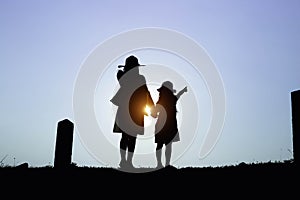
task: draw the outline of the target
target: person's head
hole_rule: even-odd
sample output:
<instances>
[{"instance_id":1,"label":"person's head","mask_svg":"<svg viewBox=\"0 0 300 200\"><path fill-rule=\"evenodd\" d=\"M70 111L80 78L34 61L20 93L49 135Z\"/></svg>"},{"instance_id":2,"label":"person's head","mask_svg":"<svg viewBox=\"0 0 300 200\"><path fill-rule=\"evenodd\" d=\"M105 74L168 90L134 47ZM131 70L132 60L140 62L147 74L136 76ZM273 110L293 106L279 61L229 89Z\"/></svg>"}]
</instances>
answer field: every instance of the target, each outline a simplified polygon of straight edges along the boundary
<instances>
[{"instance_id":1,"label":"person's head","mask_svg":"<svg viewBox=\"0 0 300 200\"><path fill-rule=\"evenodd\" d=\"M176 91L177 90L173 89L173 83L169 81L165 81L165 83L164 81L161 87L156 90L159 92L161 92L165 90L169 91L173 93L176 93Z\"/></svg>"},{"instance_id":2,"label":"person's head","mask_svg":"<svg viewBox=\"0 0 300 200\"><path fill-rule=\"evenodd\" d=\"M125 65L120 65L118 66L119 68L123 67L124 68L124 72L126 72L130 70L134 70L138 72L139 71L139 67L142 66L146 66L144 65L139 64L138 60L135 56L131 55L132 56L127 57L125 61Z\"/></svg>"}]
</instances>

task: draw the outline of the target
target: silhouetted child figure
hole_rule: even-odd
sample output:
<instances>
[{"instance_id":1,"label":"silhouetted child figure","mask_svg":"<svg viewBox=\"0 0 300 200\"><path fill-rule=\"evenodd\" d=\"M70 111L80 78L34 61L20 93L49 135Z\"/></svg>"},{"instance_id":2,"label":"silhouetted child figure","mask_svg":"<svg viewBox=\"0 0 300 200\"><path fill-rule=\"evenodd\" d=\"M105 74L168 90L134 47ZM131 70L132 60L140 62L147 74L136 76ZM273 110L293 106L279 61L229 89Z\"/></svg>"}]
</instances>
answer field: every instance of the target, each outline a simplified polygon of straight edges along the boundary
<instances>
[{"instance_id":1,"label":"silhouetted child figure","mask_svg":"<svg viewBox=\"0 0 300 200\"><path fill-rule=\"evenodd\" d=\"M180 141L180 139L178 131L176 114L177 112L176 105L179 98L184 92L187 92L187 86L176 95L175 96L176 90L173 89L173 84L169 81L165 81L159 89L157 89L159 92L159 99L155 107L153 107L151 111L152 117L158 118L155 127L155 143L157 143L156 151L157 167L158 169L163 167L161 159L163 144L166 147L165 152L166 166L170 165L171 156L172 152L172 143Z\"/></svg>"}]
</instances>

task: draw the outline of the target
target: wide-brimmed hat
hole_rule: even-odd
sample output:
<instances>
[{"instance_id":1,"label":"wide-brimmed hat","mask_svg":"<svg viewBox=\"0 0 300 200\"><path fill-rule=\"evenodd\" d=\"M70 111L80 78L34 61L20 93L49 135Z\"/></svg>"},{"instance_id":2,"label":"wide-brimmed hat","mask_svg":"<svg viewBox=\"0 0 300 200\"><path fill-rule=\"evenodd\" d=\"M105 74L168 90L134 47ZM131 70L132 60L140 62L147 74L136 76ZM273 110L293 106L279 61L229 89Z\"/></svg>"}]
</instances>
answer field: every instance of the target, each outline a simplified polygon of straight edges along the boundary
<instances>
[{"instance_id":1,"label":"wide-brimmed hat","mask_svg":"<svg viewBox=\"0 0 300 200\"><path fill-rule=\"evenodd\" d=\"M125 64L126 65L120 65L118 66L119 68L124 67L125 70L128 70L133 68L135 67L144 66L146 65L143 65L139 64L138 59L134 56L133 55L129 56L127 59L126 57Z\"/></svg>"},{"instance_id":2,"label":"wide-brimmed hat","mask_svg":"<svg viewBox=\"0 0 300 200\"><path fill-rule=\"evenodd\" d=\"M162 89L165 88L169 90L174 93L176 93L176 91L177 90L173 89L173 83L169 81L165 81L165 83L164 81L161 87L156 90L160 92L161 92Z\"/></svg>"}]
</instances>

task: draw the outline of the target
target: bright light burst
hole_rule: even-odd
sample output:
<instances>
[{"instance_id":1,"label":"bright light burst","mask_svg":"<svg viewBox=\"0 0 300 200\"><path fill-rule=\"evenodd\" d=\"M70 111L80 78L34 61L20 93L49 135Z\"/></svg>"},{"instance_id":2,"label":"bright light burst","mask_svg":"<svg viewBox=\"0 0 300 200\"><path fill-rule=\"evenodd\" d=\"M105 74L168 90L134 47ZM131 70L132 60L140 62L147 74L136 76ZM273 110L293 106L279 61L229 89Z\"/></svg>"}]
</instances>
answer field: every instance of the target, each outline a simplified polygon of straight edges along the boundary
<instances>
[{"instance_id":1,"label":"bright light burst","mask_svg":"<svg viewBox=\"0 0 300 200\"><path fill-rule=\"evenodd\" d=\"M149 117L151 114L151 108L147 105L146 104L145 111Z\"/></svg>"}]
</instances>

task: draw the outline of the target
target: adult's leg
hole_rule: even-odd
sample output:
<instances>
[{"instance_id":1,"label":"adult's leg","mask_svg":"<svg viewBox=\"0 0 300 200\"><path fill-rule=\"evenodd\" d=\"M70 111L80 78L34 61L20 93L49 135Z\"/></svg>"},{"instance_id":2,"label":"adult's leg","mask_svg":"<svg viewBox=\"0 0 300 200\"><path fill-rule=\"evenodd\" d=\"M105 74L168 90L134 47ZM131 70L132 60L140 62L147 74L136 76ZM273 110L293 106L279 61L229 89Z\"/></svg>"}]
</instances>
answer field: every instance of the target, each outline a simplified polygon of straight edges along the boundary
<instances>
[{"instance_id":1,"label":"adult's leg","mask_svg":"<svg viewBox=\"0 0 300 200\"><path fill-rule=\"evenodd\" d=\"M167 144L166 147L165 155L166 161L166 166L169 166L170 164L171 157L172 151L172 142L171 142Z\"/></svg>"},{"instance_id":2,"label":"adult's leg","mask_svg":"<svg viewBox=\"0 0 300 200\"><path fill-rule=\"evenodd\" d=\"M162 151L163 143L157 143L156 152L157 167L158 168L162 168L163 167L161 159L162 153Z\"/></svg>"},{"instance_id":3,"label":"adult's leg","mask_svg":"<svg viewBox=\"0 0 300 200\"><path fill-rule=\"evenodd\" d=\"M127 162L129 166L133 167L132 160L135 148L136 142L136 137L128 135L128 151Z\"/></svg>"},{"instance_id":4,"label":"adult's leg","mask_svg":"<svg viewBox=\"0 0 300 200\"><path fill-rule=\"evenodd\" d=\"M120 167L123 167L125 165L126 161L126 152L128 148L128 136L127 134L122 132L122 136L120 142L120 155L121 159L120 163Z\"/></svg>"}]
</instances>

